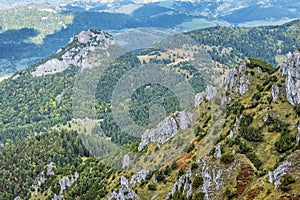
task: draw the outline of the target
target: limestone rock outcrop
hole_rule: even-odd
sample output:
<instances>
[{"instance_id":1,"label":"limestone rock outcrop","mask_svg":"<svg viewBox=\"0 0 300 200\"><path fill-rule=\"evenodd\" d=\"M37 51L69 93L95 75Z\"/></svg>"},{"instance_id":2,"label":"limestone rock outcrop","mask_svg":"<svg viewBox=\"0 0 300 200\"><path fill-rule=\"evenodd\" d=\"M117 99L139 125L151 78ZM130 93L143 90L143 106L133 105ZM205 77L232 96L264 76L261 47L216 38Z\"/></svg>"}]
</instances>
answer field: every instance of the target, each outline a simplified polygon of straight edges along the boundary
<instances>
[{"instance_id":1,"label":"limestone rock outcrop","mask_svg":"<svg viewBox=\"0 0 300 200\"><path fill-rule=\"evenodd\" d=\"M198 108L201 103L206 99L206 100L210 100L214 98L217 94L217 88L212 86L207 86L206 90L202 92L195 95L195 108Z\"/></svg>"},{"instance_id":2,"label":"limestone rock outcrop","mask_svg":"<svg viewBox=\"0 0 300 200\"><path fill-rule=\"evenodd\" d=\"M178 133L180 129L184 130L184 129L188 128L192 121L192 114L184 111L179 111L181 112L176 112L171 116L166 117L163 121L159 123L156 127L151 129L147 129L143 134L141 138L141 141L138 148L138 151L142 151L150 142L156 143L158 145L164 144L172 138Z\"/></svg>"},{"instance_id":3,"label":"limestone rock outcrop","mask_svg":"<svg viewBox=\"0 0 300 200\"><path fill-rule=\"evenodd\" d=\"M65 71L68 67L72 65L80 67L83 67L83 63L88 64L85 63L87 58L90 53L95 51L99 49L103 50L114 44L114 41L111 36L106 33L102 31L94 30L87 30L79 33L73 36L69 42L66 48L59 49L55 55L55 57L48 60L43 63L37 67L35 69L32 73L31 71L32 76L41 76L46 75L53 74ZM88 67L88 65L84 65L84 67Z\"/></svg>"},{"instance_id":4,"label":"limestone rock outcrop","mask_svg":"<svg viewBox=\"0 0 300 200\"><path fill-rule=\"evenodd\" d=\"M238 68L231 70L224 80L223 83L224 89L227 90L231 90L235 93L238 93L242 95L246 93L249 89L248 87L250 84L249 79L245 73L244 72L246 68L246 63L247 65L248 60L246 60L241 63Z\"/></svg>"},{"instance_id":5,"label":"limestone rock outcrop","mask_svg":"<svg viewBox=\"0 0 300 200\"><path fill-rule=\"evenodd\" d=\"M274 102L278 99L279 95L279 87L276 85L272 85L272 94L273 102Z\"/></svg>"},{"instance_id":6,"label":"limestone rock outcrop","mask_svg":"<svg viewBox=\"0 0 300 200\"><path fill-rule=\"evenodd\" d=\"M285 83L286 95L288 102L292 105L300 104L300 52L298 51L294 53L290 53L286 56L288 56L287 60L280 66L279 74L282 76L286 77Z\"/></svg>"}]
</instances>

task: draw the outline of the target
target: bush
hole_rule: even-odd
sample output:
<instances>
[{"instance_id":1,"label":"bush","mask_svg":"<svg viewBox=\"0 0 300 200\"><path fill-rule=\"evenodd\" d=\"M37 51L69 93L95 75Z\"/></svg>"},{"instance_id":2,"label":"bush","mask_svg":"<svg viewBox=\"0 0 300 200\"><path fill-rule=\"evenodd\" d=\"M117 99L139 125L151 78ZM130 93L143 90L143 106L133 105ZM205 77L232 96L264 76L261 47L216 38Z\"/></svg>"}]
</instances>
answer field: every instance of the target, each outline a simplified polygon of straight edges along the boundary
<instances>
[{"instance_id":1,"label":"bush","mask_svg":"<svg viewBox=\"0 0 300 200\"><path fill-rule=\"evenodd\" d=\"M190 145L186 150L187 153L189 153L194 150L195 146L193 143L191 144Z\"/></svg>"},{"instance_id":2,"label":"bush","mask_svg":"<svg viewBox=\"0 0 300 200\"><path fill-rule=\"evenodd\" d=\"M202 187L204 181L202 177L198 176L195 176L193 180L192 185L194 189L201 187Z\"/></svg>"},{"instance_id":3,"label":"bush","mask_svg":"<svg viewBox=\"0 0 300 200\"><path fill-rule=\"evenodd\" d=\"M149 184L148 187L148 189L153 191L156 190L157 190L157 188L155 184Z\"/></svg>"},{"instance_id":4,"label":"bush","mask_svg":"<svg viewBox=\"0 0 300 200\"><path fill-rule=\"evenodd\" d=\"M235 196L236 194L237 196L237 189L232 187L227 187L225 192L225 196L228 198L231 198Z\"/></svg>"},{"instance_id":5,"label":"bush","mask_svg":"<svg viewBox=\"0 0 300 200\"><path fill-rule=\"evenodd\" d=\"M250 141L262 141L263 139L263 134L262 134L260 129L251 127L241 127L241 128L240 132L243 138Z\"/></svg>"},{"instance_id":6,"label":"bush","mask_svg":"<svg viewBox=\"0 0 300 200\"><path fill-rule=\"evenodd\" d=\"M290 184L295 183L295 179L290 175L289 174L285 174L282 179L281 182L282 182L279 187L282 191L286 192L290 190L291 188Z\"/></svg>"},{"instance_id":7,"label":"bush","mask_svg":"<svg viewBox=\"0 0 300 200\"><path fill-rule=\"evenodd\" d=\"M186 199L184 195L181 191L178 190L177 189L171 199L174 200L185 200Z\"/></svg>"},{"instance_id":8,"label":"bush","mask_svg":"<svg viewBox=\"0 0 300 200\"><path fill-rule=\"evenodd\" d=\"M256 87L259 92L262 92L263 88L263 86L261 85L257 85Z\"/></svg>"},{"instance_id":9,"label":"bush","mask_svg":"<svg viewBox=\"0 0 300 200\"><path fill-rule=\"evenodd\" d=\"M249 148L245 142L240 142L239 144L239 148L238 152L242 154L246 154L247 153L251 150L250 147Z\"/></svg>"},{"instance_id":10,"label":"bush","mask_svg":"<svg viewBox=\"0 0 300 200\"><path fill-rule=\"evenodd\" d=\"M299 117L300 113L300 104L296 104L298 105L295 105L294 110L297 114Z\"/></svg>"},{"instance_id":11,"label":"bush","mask_svg":"<svg viewBox=\"0 0 300 200\"><path fill-rule=\"evenodd\" d=\"M288 129L289 124L284 122L280 119L275 117L269 116L266 122L264 123L268 126L270 126L269 129L270 132L276 131L277 132L286 132L290 131Z\"/></svg>"},{"instance_id":12,"label":"bush","mask_svg":"<svg viewBox=\"0 0 300 200\"><path fill-rule=\"evenodd\" d=\"M193 162L191 166L191 170L194 170L198 168L198 164L194 162Z\"/></svg>"},{"instance_id":13,"label":"bush","mask_svg":"<svg viewBox=\"0 0 300 200\"><path fill-rule=\"evenodd\" d=\"M246 154L246 156L254 165L258 170L262 164L262 162L255 153L251 152L250 152Z\"/></svg>"},{"instance_id":14,"label":"bush","mask_svg":"<svg viewBox=\"0 0 300 200\"><path fill-rule=\"evenodd\" d=\"M293 136L293 135L285 133L286 134L281 134L280 140L275 143L276 150L280 153L283 153L291 149L295 146L296 142L296 137Z\"/></svg>"},{"instance_id":15,"label":"bush","mask_svg":"<svg viewBox=\"0 0 300 200\"><path fill-rule=\"evenodd\" d=\"M178 172L178 177L182 176L184 173L184 171L181 167Z\"/></svg>"},{"instance_id":16,"label":"bush","mask_svg":"<svg viewBox=\"0 0 300 200\"><path fill-rule=\"evenodd\" d=\"M245 109L244 105L243 105L239 102L235 101L233 104L227 107L227 111L226 115L229 116L230 114L231 113L232 113L238 116L241 114L243 113L241 112Z\"/></svg>"},{"instance_id":17,"label":"bush","mask_svg":"<svg viewBox=\"0 0 300 200\"><path fill-rule=\"evenodd\" d=\"M262 93L259 92L255 93L252 97L252 102L254 100L259 101L261 98L261 94Z\"/></svg>"},{"instance_id":18,"label":"bush","mask_svg":"<svg viewBox=\"0 0 300 200\"><path fill-rule=\"evenodd\" d=\"M235 157L234 155L230 153L225 153L227 154L223 154L221 158L221 162L226 163L224 164L229 164L233 162Z\"/></svg>"},{"instance_id":19,"label":"bush","mask_svg":"<svg viewBox=\"0 0 300 200\"><path fill-rule=\"evenodd\" d=\"M171 167L172 169L176 169L177 165L177 161L175 160L174 160Z\"/></svg>"},{"instance_id":20,"label":"bush","mask_svg":"<svg viewBox=\"0 0 300 200\"><path fill-rule=\"evenodd\" d=\"M244 113L240 121L240 125L244 127L246 127L250 125L253 121L253 116L249 114Z\"/></svg>"},{"instance_id":21,"label":"bush","mask_svg":"<svg viewBox=\"0 0 300 200\"><path fill-rule=\"evenodd\" d=\"M163 173L161 172L163 171L158 171L160 172L156 173L156 178L158 182L164 181L165 179L165 177Z\"/></svg>"},{"instance_id":22,"label":"bush","mask_svg":"<svg viewBox=\"0 0 300 200\"><path fill-rule=\"evenodd\" d=\"M193 197L193 200L204 200L204 197L205 193L201 192L197 192L199 193L195 193Z\"/></svg>"}]
</instances>

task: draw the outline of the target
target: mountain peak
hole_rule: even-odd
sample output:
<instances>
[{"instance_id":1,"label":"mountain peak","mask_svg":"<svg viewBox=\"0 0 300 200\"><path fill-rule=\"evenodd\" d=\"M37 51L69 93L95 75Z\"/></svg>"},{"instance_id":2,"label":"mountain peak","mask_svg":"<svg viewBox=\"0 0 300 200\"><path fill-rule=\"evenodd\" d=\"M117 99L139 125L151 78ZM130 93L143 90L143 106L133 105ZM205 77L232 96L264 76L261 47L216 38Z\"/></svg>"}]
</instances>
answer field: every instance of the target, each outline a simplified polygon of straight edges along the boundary
<instances>
[{"instance_id":1,"label":"mountain peak","mask_svg":"<svg viewBox=\"0 0 300 200\"><path fill-rule=\"evenodd\" d=\"M101 44L104 46L101 48L106 48L110 45L112 44L112 36L109 34L103 31L99 30L84 30L74 35L71 39L69 43L70 44L73 42L77 42L86 46L90 46L99 47L99 44Z\"/></svg>"},{"instance_id":2,"label":"mountain peak","mask_svg":"<svg viewBox=\"0 0 300 200\"><path fill-rule=\"evenodd\" d=\"M72 65L82 68L88 57L91 53L97 50L104 50L110 48L108 47L114 45L114 41L111 35L103 31L97 30L86 30L78 33L74 35L66 46L60 49L52 56L47 59L41 65L37 66L33 72L30 73L34 76L40 76L62 72Z\"/></svg>"}]
</instances>

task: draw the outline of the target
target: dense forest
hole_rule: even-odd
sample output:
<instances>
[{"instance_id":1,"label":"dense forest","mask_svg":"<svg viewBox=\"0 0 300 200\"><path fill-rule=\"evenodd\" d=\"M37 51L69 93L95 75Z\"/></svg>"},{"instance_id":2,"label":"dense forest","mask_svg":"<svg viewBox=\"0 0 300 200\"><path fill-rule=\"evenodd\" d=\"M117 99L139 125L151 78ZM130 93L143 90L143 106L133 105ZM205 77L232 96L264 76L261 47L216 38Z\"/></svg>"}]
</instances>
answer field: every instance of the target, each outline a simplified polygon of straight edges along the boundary
<instances>
[{"instance_id":1,"label":"dense forest","mask_svg":"<svg viewBox=\"0 0 300 200\"><path fill-rule=\"evenodd\" d=\"M23 138L32 133L44 131L48 128L52 127L59 123L62 124L66 124L72 117L72 110L71 112L72 103L71 99L72 93L72 88L74 80L74 76L77 70L77 67L71 67L63 73L56 75L52 75L40 77L33 77L28 70L23 71L14 75L14 77L3 81L0 85L0 111L0 141L5 142L6 139L15 139L16 137Z\"/></svg>"},{"instance_id":2,"label":"dense forest","mask_svg":"<svg viewBox=\"0 0 300 200\"><path fill-rule=\"evenodd\" d=\"M76 167L80 165L82 161L81 157L90 155L86 149L85 149L77 132L63 130L59 131L51 131L41 134L32 135L23 140L16 140L14 141L8 140L0 150L0 164L1 168L0 172L1 176L0 181L1 188L0 189L0 199L12 199L18 196L27 199L30 195L30 193L33 189L33 185L37 185L37 179L41 174L46 166L52 162L53 162L58 170L61 167L69 167L73 166Z\"/></svg>"},{"instance_id":3,"label":"dense forest","mask_svg":"<svg viewBox=\"0 0 300 200\"><path fill-rule=\"evenodd\" d=\"M196 41L197 41L199 45L203 45L213 59L220 62L231 66L237 63L242 59L249 57L254 57L268 62L274 65L277 64L276 57L278 55L284 55L298 48L300 39L299 32L300 21L297 20L292 22L278 26L266 26L250 28L243 28L221 27L221 26L210 28L197 30L185 33Z\"/></svg>"}]
</instances>

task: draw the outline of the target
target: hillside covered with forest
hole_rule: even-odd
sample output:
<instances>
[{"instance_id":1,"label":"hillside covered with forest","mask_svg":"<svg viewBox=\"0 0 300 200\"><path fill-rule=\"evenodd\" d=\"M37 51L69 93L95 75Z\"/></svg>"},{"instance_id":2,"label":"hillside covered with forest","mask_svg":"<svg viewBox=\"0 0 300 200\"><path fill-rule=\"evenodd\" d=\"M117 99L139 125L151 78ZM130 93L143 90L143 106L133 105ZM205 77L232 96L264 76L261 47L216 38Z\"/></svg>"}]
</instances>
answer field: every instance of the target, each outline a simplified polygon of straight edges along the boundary
<instances>
[{"instance_id":1,"label":"hillside covered with forest","mask_svg":"<svg viewBox=\"0 0 300 200\"><path fill-rule=\"evenodd\" d=\"M74 35L66 46L62 47L54 54L0 82L0 186L0 199L196 199L300 199L300 142L300 109L299 74L300 70L299 35L299 20L284 25L253 28L235 28L217 27L173 35L157 43L153 47L130 52L118 45L111 34L98 30L85 30Z\"/></svg>"}]
</instances>

